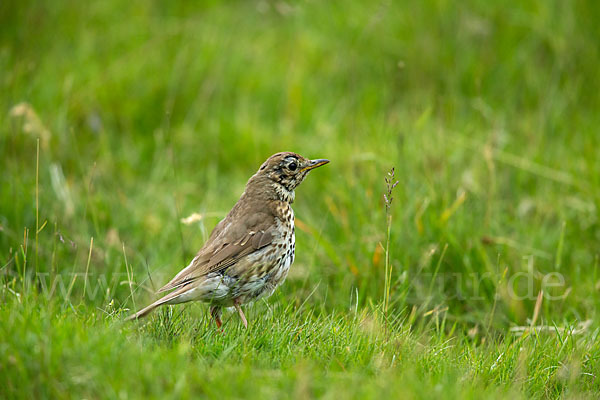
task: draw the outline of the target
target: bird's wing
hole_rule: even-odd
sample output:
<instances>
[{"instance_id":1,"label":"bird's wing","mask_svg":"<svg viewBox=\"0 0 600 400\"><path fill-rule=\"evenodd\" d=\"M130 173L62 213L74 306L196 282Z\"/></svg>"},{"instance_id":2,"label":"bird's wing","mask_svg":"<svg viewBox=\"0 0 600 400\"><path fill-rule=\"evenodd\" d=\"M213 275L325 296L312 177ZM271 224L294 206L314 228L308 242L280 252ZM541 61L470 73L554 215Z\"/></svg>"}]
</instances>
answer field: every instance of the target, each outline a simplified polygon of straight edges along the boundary
<instances>
[{"instance_id":1,"label":"bird's wing","mask_svg":"<svg viewBox=\"0 0 600 400\"><path fill-rule=\"evenodd\" d=\"M221 243L212 251L200 251L188 266L179 273L168 283L157 292L163 292L184 286L212 272L217 272L228 268L236 263L242 258L272 243L273 237L272 230L249 231L241 238L233 242L228 242Z\"/></svg>"}]
</instances>

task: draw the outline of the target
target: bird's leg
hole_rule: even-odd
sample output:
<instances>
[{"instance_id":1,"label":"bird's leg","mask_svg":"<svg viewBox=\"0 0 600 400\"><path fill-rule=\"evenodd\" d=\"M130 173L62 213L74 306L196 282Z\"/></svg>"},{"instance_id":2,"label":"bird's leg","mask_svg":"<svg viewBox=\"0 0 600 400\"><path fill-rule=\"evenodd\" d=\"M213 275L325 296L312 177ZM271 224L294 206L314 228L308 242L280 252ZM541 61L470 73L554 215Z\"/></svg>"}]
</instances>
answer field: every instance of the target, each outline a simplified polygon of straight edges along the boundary
<instances>
[{"instance_id":1,"label":"bird's leg","mask_svg":"<svg viewBox=\"0 0 600 400\"><path fill-rule=\"evenodd\" d=\"M210 306L210 313L216 324L218 329L220 329L222 325L221 317L222 313L222 308L219 306Z\"/></svg>"},{"instance_id":2,"label":"bird's leg","mask_svg":"<svg viewBox=\"0 0 600 400\"><path fill-rule=\"evenodd\" d=\"M234 306L238 312L243 323L245 328L249 327L245 316L241 307L238 299L237 299L235 300L234 301Z\"/></svg>"}]
</instances>

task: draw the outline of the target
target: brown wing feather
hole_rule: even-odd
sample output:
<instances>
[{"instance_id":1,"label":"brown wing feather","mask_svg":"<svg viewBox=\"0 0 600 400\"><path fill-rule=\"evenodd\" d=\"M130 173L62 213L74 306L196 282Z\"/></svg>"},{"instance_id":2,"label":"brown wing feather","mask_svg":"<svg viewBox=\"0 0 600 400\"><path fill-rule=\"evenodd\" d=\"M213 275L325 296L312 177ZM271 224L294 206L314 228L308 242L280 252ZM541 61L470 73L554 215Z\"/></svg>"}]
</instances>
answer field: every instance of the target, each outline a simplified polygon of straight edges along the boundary
<instances>
[{"instance_id":1,"label":"brown wing feather","mask_svg":"<svg viewBox=\"0 0 600 400\"><path fill-rule=\"evenodd\" d=\"M194 259L191 264L179 273L168 283L157 292L163 292L184 286L212 272L220 271L228 268L233 265L242 258L268 245L272 242L273 238L271 231L264 232L264 231L255 232L251 231L239 240L234 243L225 243L211 254L207 255L201 251Z\"/></svg>"},{"instance_id":2,"label":"brown wing feather","mask_svg":"<svg viewBox=\"0 0 600 400\"><path fill-rule=\"evenodd\" d=\"M206 267L198 270L200 276L225 269L236 263L240 259L266 246L271 243L273 238L271 232L264 232L251 232L238 243L230 244L225 246L212 257Z\"/></svg>"}]
</instances>

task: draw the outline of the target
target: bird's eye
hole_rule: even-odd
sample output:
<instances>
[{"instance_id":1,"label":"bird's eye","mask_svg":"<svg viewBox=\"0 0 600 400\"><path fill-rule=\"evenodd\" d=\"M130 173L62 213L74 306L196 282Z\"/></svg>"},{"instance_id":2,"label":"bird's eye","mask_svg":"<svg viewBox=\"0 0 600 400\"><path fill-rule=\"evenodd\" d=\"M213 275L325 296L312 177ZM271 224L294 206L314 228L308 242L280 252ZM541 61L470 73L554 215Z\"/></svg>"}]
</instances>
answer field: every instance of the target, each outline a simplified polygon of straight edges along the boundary
<instances>
[{"instance_id":1,"label":"bird's eye","mask_svg":"<svg viewBox=\"0 0 600 400\"><path fill-rule=\"evenodd\" d=\"M291 171L295 171L297 169L297 165L296 162L291 162L288 166L288 167Z\"/></svg>"}]
</instances>

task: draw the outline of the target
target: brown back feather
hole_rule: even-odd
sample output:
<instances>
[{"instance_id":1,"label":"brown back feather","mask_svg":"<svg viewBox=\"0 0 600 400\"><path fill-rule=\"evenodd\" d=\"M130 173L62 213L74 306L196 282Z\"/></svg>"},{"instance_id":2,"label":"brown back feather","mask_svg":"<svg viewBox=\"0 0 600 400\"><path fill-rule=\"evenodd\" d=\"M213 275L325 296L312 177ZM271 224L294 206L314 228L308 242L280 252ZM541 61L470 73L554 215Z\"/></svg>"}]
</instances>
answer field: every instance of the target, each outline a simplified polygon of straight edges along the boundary
<instances>
[{"instance_id":1,"label":"brown back feather","mask_svg":"<svg viewBox=\"0 0 600 400\"><path fill-rule=\"evenodd\" d=\"M201 278L210 273L227 269L244 257L271 244L273 240L276 208L273 199L256 198L256 193L251 196L246 195L252 187L247 187L245 192L224 220L215 227L208 240L190 264L157 292L163 292L184 286Z\"/></svg>"}]
</instances>

